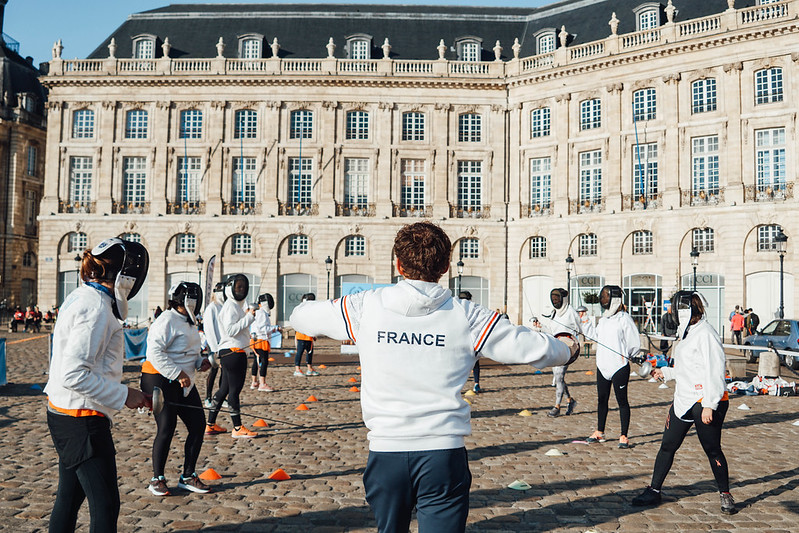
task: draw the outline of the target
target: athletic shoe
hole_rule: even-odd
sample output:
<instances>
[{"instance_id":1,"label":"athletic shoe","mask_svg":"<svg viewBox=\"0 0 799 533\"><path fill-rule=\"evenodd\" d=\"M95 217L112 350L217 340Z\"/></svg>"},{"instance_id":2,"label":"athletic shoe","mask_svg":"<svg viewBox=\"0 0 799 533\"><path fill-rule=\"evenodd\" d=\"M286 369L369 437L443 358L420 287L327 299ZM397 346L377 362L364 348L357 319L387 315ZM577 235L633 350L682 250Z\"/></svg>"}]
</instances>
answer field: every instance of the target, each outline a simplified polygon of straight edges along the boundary
<instances>
[{"instance_id":1,"label":"athletic shoe","mask_svg":"<svg viewBox=\"0 0 799 533\"><path fill-rule=\"evenodd\" d=\"M576 406L577 402L576 400L572 398L569 402L565 413L567 416L573 414L574 411Z\"/></svg>"},{"instance_id":2,"label":"athletic shoe","mask_svg":"<svg viewBox=\"0 0 799 533\"><path fill-rule=\"evenodd\" d=\"M256 383L251 383L250 388L251 390L255 390L258 389L259 385Z\"/></svg>"},{"instance_id":3,"label":"athletic shoe","mask_svg":"<svg viewBox=\"0 0 799 533\"><path fill-rule=\"evenodd\" d=\"M619 449L627 449L630 447L629 443L629 439L625 436L620 436L618 446Z\"/></svg>"},{"instance_id":4,"label":"athletic shoe","mask_svg":"<svg viewBox=\"0 0 799 533\"><path fill-rule=\"evenodd\" d=\"M307 370L305 373L306 376L319 376L320 374L320 373L314 370Z\"/></svg>"},{"instance_id":5,"label":"athletic shoe","mask_svg":"<svg viewBox=\"0 0 799 533\"><path fill-rule=\"evenodd\" d=\"M190 476L185 478L182 474L179 478L178 487L182 489L188 490L192 492L199 493L206 493L210 492L211 488L202 482L199 478L195 472Z\"/></svg>"},{"instance_id":6,"label":"athletic shoe","mask_svg":"<svg viewBox=\"0 0 799 533\"><path fill-rule=\"evenodd\" d=\"M306 374L301 371L294 371L293 375L296 377L304 377Z\"/></svg>"},{"instance_id":7,"label":"athletic shoe","mask_svg":"<svg viewBox=\"0 0 799 533\"><path fill-rule=\"evenodd\" d=\"M212 424L214 425L206 425L205 435L214 435L224 433L228 431L224 428L216 424Z\"/></svg>"},{"instance_id":8,"label":"athletic shoe","mask_svg":"<svg viewBox=\"0 0 799 533\"><path fill-rule=\"evenodd\" d=\"M631 504L634 506L645 506L658 505L661 501L661 495L660 491L655 491L651 486L647 486L642 493L631 500Z\"/></svg>"},{"instance_id":9,"label":"athletic shoe","mask_svg":"<svg viewBox=\"0 0 799 533\"><path fill-rule=\"evenodd\" d=\"M595 431L590 437L586 439L586 442L590 444L591 443L602 443L607 442L603 433L596 431Z\"/></svg>"},{"instance_id":10,"label":"athletic shoe","mask_svg":"<svg viewBox=\"0 0 799 533\"><path fill-rule=\"evenodd\" d=\"M210 409L213 407L213 404L211 399L205 399L204 404L205 408Z\"/></svg>"},{"instance_id":11,"label":"athletic shoe","mask_svg":"<svg viewBox=\"0 0 799 533\"><path fill-rule=\"evenodd\" d=\"M222 404L222 407L225 408L230 408L229 404L227 400L224 400Z\"/></svg>"},{"instance_id":12,"label":"athletic shoe","mask_svg":"<svg viewBox=\"0 0 799 533\"><path fill-rule=\"evenodd\" d=\"M725 514L731 515L736 513L737 511L734 500L730 492L720 492L721 507L721 511Z\"/></svg>"},{"instance_id":13,"label":"athletic shoe","mask_svg":"<svg viewBox=\"0 0 799 533\"><path fill-rule=\"evenodd\" d=\"M164 475L157 477L153 477L148 485L148 489L153 495L158 496L166 496L170 494L169 490L166 483Z\"/></svg>"},{"instance_id":14,"label":"athletic shoe","mask_svg":"<svg viewBox=\"0 0 799 533\"><path fill-rule=\"evenodd\" d=\"M473 392L478 393L478 394L483 392L483 390L478 383L473 386Z\"/></svg>"},{"instance_id":15,"label":"athletic shoe","mask_svg":"<svg viewBox=\"0 0 799 533\"><path fill-rule=\"evenodd\" d=\"M265 392L273 392L274 390L273 388L265 384L262 384L264 385L259 386L257 390Z\"/></svg>"},{"instance_id":16,"label":"athletic shoe","mask_svg":"<svg viewBox=\"0 0 799 533\"><path fill-rule=\"evenodd\" d=\"M560 414L560 407L554 407L546 413L550 417L558 417Z\"/></svg>"},{"instance_id":17,"label":"athletic shoe","mask_svg":"<svg viewBox=\"0 0 799 533\"><path fill-rule=\"evenodd\" d=\"M253 438L257 436L257 433L251 431L242 425L238 430L234 429L231 434L233 438Z\"/></svg>"}]
</instances>

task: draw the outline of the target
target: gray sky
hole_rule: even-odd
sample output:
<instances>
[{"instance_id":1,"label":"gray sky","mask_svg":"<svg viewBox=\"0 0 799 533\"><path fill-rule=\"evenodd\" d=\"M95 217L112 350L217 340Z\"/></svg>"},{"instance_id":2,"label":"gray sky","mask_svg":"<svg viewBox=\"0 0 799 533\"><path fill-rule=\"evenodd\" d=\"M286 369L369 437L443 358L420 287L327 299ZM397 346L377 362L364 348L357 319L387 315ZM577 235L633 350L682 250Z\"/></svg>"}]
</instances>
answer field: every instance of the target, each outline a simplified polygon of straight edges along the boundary
<instances>
[{"instance_id":1,"label":"gray sky","mask_svg":"<svg viewBox=\"0 0 799 533\"><path fill-rule=\"evenodd\" d=\"M5 13L3 32L20 42L20 55L33 56L35 65L50 60L52 44L58 39L62 39L64 47L62 57L67 58L85 58L132 13L143 11L176 3L263 3L328 4L397 4L514 7L538 7L556 2L556 0L452 0L445 1L425 0L400 0L392 1L370 0L294 0L290 2L275 1L271 2L239 0L235 2L223 0L198 0L191 2L180 0L173 1L167 0L9 0Z\"/></svg>"}]
</instances>

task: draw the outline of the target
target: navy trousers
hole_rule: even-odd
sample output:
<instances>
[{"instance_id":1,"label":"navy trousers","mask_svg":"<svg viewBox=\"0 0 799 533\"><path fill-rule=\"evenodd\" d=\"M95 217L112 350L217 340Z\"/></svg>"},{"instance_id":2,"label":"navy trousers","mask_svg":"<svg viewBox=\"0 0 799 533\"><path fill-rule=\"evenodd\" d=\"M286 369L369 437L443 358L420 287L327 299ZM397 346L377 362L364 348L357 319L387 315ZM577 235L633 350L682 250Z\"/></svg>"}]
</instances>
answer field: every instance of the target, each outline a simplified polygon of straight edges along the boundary
<instances>
[{"instance_id":1,"label":"navy trousers","mask_svg":"<svg viewBox=\"0 0 799 533\"><path fill-rule=\"evenodd\" d=\"M420 533L459 533L464 531L469 509L469 493L472 477L469 469L466 448L403 452L370 452L363 479L368 503L375 515L380 533L405 533L409 531L412 512L415 508Z\"/></svg>"}]
</instances>

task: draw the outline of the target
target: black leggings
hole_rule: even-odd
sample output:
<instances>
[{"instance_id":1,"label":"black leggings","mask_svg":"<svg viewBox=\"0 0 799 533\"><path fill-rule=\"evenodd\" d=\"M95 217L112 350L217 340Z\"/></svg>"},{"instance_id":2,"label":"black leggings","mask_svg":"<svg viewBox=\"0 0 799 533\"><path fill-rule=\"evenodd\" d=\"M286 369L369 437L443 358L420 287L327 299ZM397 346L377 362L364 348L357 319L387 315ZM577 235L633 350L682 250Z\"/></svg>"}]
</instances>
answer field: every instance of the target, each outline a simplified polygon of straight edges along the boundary
<instances>
[{"instance_id":1,"label":"black leggings","mask_svg":"<svg viewBox=\"0 0 799 533\"><path fill-rule=\"evenodd\" d=\"M251 374L254 378L257 374L258 375L265 378L267 373L268 359L271 352L259 349L254 349L254 354L253 361L251 369Z\"/></svg>"},{"instance_id":2,"label":"black leggings","mask_svg":"<svg viewBox=\"0 0 799 533\"><path fill-rule=\"evenodd\" d=\"M216 378L220 371L220 366L215 366L208 371L208 375L206 379L206 391L205 398L210 401L213 395L214 383ZM223 379L220 375L220 387ZM218 362L218 356L216 353L215 356L216 357Z\"/></svg>"},{"instance_id":3,"label":"black leggings","mask_svg":"<svg viewBox=\"0 0 799 533\"><path fill-rule=\"evenodd\" d=\"M680 447L691 426L695 424L697 435L709 462L718 487L719 492L729 492L729 483L728 464L721 448L721 434L723 422L729 406L729 401L721 401L713 414L712 422L708 425L702 422L701 417L703 407L698 401L680 420L675 413L672 403L667 418L660 448L656 458L651 485L655 490L660 490L673 462L676 452Z\"/></svg>"},{"instance_id":4,"label":"black leggings","mask_svg":"<svg viewBox=\"0 0 799 533\"><path fill-rule=\"evenodd\" d=\"M307 353L306 358L307 364L308 366L312 365L313 353L313 341L297 340L297 345L295 359L295 366L298 367L300 366L303 352Z\"/></svg>"},{"instance_id":5,"label":"black leggings","mask_svg":"<svg viewBox=\"0 0 799 533\"><path fill-rule=\"evenodd\" d=\"M620 435L627 436L630 420L630 409L627 392L627 385L629 381L630 373L630 366L627 364L616 372L610 380L605 379L599 370L597 370L597 380L596 384L597 388L598 401L597 418L598 416L597 430L601 432L605 431L606 421L609 409L610 390L612 385L619 408L621 426Z\"/></svg>"},{"instance_id":6,"label":"black leggings","mask_svg":"<svg viewBox=\"0 0 799 533\"><path fill-rule=\"evenodd\" d=\"M220 363L223 370L221 383L219 389L213 398L213 404L208 417L208 425L215 424L222 403L226 398L231 411L231 417L234 427L241 427L240 404L240 394L245 381L247 369L247 355L245 351L233 352L227 348L219 351Z\"/></svg>"},{"instance_id":7,"label":"black leggings","mask_svg":"<svg viewBox=\"0 0 799 533\"><path fill-rule=\"evenodd\" d=\"M477 386L478 385L480 381L480 363L479 358L477 361L476 359L473 369L473 374L474 382Z\"/></svg>"},{"instance_id":8,"label":"black leggings","mask_svg":"<svg viewBox=\"0 0 799 533\"><path fill-rule=\"evenodd\" d=\"M55 502L49 524L49 533L73 533L76 528L79 510L84 500L88 499L90 518L90 533L116 533L120 504L114 447L108 419L100 416L74 417L47 412L48 426L59 457L59 483Z\"/></svg>"},{"instance_id":9,"label":"black leggings","mask_svg":"<svg viewBox=\"0 0 799 533\"><path fill-rule=\"evenodd\" d=\"M154 477L163 476L172 439L176 429L178 416L182 420L188 431L184 449L183 476L187 477L195 472L197 460L201 451L204 435L205 417L197 388L193 386L188 396L184 397L182 388L178 381L171 381L159 374L143 373L141 379L141 388L143 392L151 394L154 386L161 388L165 402L163 410L155 416L157 431L153 444L152 457ZM191 406L201 408L195 410Z\"/></svg>"}]
</instances>

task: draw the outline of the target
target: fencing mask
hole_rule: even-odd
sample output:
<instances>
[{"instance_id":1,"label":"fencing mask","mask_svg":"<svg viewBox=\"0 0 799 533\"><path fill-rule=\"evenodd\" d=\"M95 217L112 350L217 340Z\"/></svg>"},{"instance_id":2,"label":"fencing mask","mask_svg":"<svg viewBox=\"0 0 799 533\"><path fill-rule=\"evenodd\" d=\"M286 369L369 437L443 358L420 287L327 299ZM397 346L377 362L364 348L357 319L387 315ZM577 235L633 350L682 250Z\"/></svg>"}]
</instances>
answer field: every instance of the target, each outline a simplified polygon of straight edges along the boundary
<instances>
[{"instance_id":1,"label":"fencing mask","mask_svg":"<svg viewBox=\"0 0 799 533\"><path fill-rule=\"evenodd\" d=\"M228 298L232 298L238 302L241 302L245 300L249 292L249 282L246 276L242 274L235 274L228 278L225 285L225 296Z\"/></svg>"},{"instance_id":2,"label":"fencing mask","mask_svg":"<svg viewBox=\"0 0 799 533\"><path fill-rule=\"evenodd\" d=\"M140 290L147 276L149 265L149 256L145 247L139 243L115 238L109 238L101 242L90 251L91 255L98 257L102 257L107 254L113 254L116 247L121 247L123 257L120 269L107 271L104 281L113 281L115 302L113 307L115 315L120 320L126 320L128 311L128 303Z\"/></svg>"},{"instance_id":3,"label":"fencing mask","mask_svg":"<svg viewBox=\"0 0 799 533\"><path fill-rule=\"evenodd\" d=\"M568 297L568 291L562 288L556 288L551 291L550 296L550 300L553 306L556 310L560 310L566 305Z\"/></svg>"},{"instance_id":4,"label":"fencing mask","mask_svg":"<svg viewBox=\"0 0 799 533\"><path fill-rule=\"evenodd\" d=\"M265 306L269 310L274 309L274 299L272 295L268 293L263 294L259 295L257 300L258 304Z\"/></svg>"},{"instance_id":5,"label":"fencing mask","mask_svg":"<svg viewBox=\"0 0 799 533\"><path fill-rule=\"evenodd\" d=\"M170 301L182 305L186 309L189 320L192 324L197 324L197 319L201 310L203 297L201 287L196 283L184 281L172 286L169 290L168 296Z\"/></svg>"},{"instance_id":6,"label":"fencing mask","mask_svg":"<svg viewBox=\"0 0 799 533\"><path fill-rule=\"evenodd\" d=\"M218 303L222 304L226 300L225 291L224 292L225 287L225 283L219 282L214 286L213 291L215 299Z\"/></svg>"},{"instance_id":7,"label":"fencing mask","mask_svg":"<svg viewBox=\"0 0 799 533\"><path fill-rule=\"evenodd\" d=\"M619 286L613 285L604 285L600 292L599 299L600 305L604 311L603 312L603 317L610 317L617 313L617 312L621 306L623 294L622 290Z\"/></svg>"},{"instance_id":8,"label":"fencing mask","mask_svg":"<svg viewBox=\"0 0 799 533\"><path fill-rule=\"evenodd\" d=\"M677 325L677 338L682 339L687 335L691 320L694 317L702 318L708 305L707 301L701 293L683 290L674 294L671 301L671 312L674 320Z\"/></svg>"},{"instance_id":9,"label":"fencing mask","mask_svg":"<svg viewBox=\"0 0 799 533\"><path fill-rule=\"evenodd\" d=\"M305 301L312 301L316 299L316 297L314 293L305 293L307 294L303 294L302 299L303 303Z\"/></svg>"}]
</instances>

